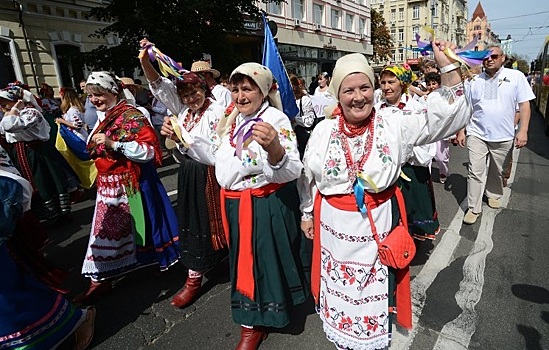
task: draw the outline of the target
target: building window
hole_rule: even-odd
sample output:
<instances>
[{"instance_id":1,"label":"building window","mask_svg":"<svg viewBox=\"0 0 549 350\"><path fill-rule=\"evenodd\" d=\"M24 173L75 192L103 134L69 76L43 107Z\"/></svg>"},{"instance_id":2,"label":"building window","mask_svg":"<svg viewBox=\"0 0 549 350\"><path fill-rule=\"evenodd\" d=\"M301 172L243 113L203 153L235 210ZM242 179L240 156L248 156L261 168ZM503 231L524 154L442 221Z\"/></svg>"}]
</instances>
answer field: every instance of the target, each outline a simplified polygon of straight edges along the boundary
<instances>
[{"instance_id":1,"label":"building window","mask_svg":"<svg viewBox=\"0 0 549 350\"><path fill-rule=\"evenodd\" d=\"M420 6L418 5L414 5L413 8L412 18L415 19L419 19L420 15Z\"/></svg>"},{"instance_id":2,"label":"building window","mask_svg":"<svg viewBox=\"0 0 549 350\"><path fill-rule=\"evenodd\" d=\"M478 40L481 40L482 36L481 33L478 33Z\"/></svg>"},{"instance_id":3,"label":"building window","mask_svg":"<svg viewBox=\"0 0 549 350\"><path fill-rule=\"evenodd\" d=\"M315 24L324 24L323 17L324 19L324 9L323 5L318 4L314 3L313 6L313 19Z\"/></svg>"},{"instance_id":4,"label":"building window","mask_svg":"<svg viewBox=\"0 0 549 350\"><path fill-rule=\"evenodd\" d=\"M398 29L398 40L399 42L403 42L404 40L404 29Z\"/></svg>"},{"instance_id":5,"label":"building window","mask_svg":"<svg viewBox=\"0 0 549 350\"><path fill-rule=\"evenodd\" d=\"M282 7L281 3L280 3L271 2L267 3L267 12L271 14L280 15L282 14Z\"/></svg>"},{"instance_id":6,"label":"building window","mask_svg":"<svg viewBox=\"0 0 549 350\"><path fill-rule=\"evenodd\" d=\"M365 19L363 18L359 18L358 27L359 25L358 32L360 35L365 34Z\"/></svg>"},{"instance_id":7,"label":"building window","mask_svg":"<svg viewBox=\"0 0 549 350\"><path fill-rule=\"evenodd\" d=\"M400 63L404 62L404 57L403 50L401 47L398 51L398 62L402 62Z\"/></svg>"},{"instance_id":8,"label":"building window","mask_svg":"<svg viewBox=\"0 0 549 350\"><path fill-rule=\"evenodd\" d=\"M349 32L353 32L353 28L354 16L351 14L347 14L346 17L346 31Z\"/></svg>"},{"instance_id":9,"label":"building window","mask_svg":"<svg viewBox=\"0 0 549 350\"><path fill-rule=\"evenodd\" d=\"M390 15L390 22L393 23L396 21L396 9L392 9Z\"/></svg>"},{"instance_id":10,"label":"building window","mask_svg":"<svg viewBox=\"0 0 549 350\"><path fill-rule=\"evenodd\" d=\"M412 27L412 31L414 34L419 33L420 27L419 25L413 25Z\"/></svg>"},{"instance_id":11,"label":"building window","mask_svg":"<svg viewBox=\"0 0 549 350\"><path fill-rule=\"evenodd\" d=\"M391 40L394 42L396 42L396 31L395 29L391 29Z\"/></svg>"},{"instance_id":12,"label":"building window","mask_svg":"<svg viewBox=\"0 0 549 350\"><path fill-rule=\"evenodd\" d=\"M68 86L77 87L80 81L84 79L83 69L84 67L78 65L71 59L80 55L80 49L76 46L68 44L54 44L55 50L55 54L58 67L59 71L60 79L61 86Z\"/></svg>"},{"instance_id":13,"label":"building window","mask_svg":"<svg viewBox=\"0 0 549 350\"><path fill-rule=\"evenodd\" d=\"M331 12L331 25L333 29L340 29L340 14L339 10L336 10L332 9Z\"/></svg>"},{"instance_id":14,"label":"building window","mask_svg":"<svg viewBox=\"0 0 549 350\"><path fill-rule=\"evenodd\" d=\"M0 39L0 85L3 87L7 86L8 84L17 80L16 74L14 69L14 65L12 59L12 52L10 51L10 47L9 42Z\"/></svg>"},{"instance_id":15,"label":"building window","mask_svg":"<svg viewBox=\"0 0 549 350\"><path fill-rule=\"evenodd\" d=\"M433 17L438 17L438 6L436 4L435 2L432 8L433 13Z\"/></svg>"},{"instance_id":16,"label":"building window","mask_svg":"<svg viewBox=\"0 0 549 350\"><path fill-rule=\"evenodd\" d=\"M305 19L304 18L304 5L303 1L305 0L293 0L293 18L301 20Z\"/></svg>"},{"instance_id":17,"label":"building window","mask_svg":"<svg viewBox=\"0 0 549 350\"><path fill-rule=\"evenodd\" d=\"M399 8L398 15L398 19L399 21L403 21L404 19L404 8Z\"/></svg>"}]
</instances>

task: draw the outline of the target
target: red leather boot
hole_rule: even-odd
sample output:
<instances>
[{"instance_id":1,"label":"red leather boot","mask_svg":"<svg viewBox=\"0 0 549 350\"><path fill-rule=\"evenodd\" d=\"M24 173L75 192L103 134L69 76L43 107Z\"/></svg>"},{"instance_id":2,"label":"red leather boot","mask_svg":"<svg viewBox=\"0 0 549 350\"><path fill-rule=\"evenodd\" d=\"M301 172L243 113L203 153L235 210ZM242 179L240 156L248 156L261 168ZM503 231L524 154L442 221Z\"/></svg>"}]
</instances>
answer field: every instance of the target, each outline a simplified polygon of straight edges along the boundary
<instances>
[{"instance_id":1,"label":"red leather boot","mask_svg":"<svg viewBox=\"0 0 549 350\"><path fill-rule=\"evenodd\" d=\"M79 304L90 304L97 300L99 296L109 293L113 287L112 281L95 281L91 280L89 289L86 292L77 296L73 301L74 303Z\"/></svg>"},{"instance_id":2,"label":"red leather boot","mask_svg":"<svg viewBox=\"0 0 549 350\"><path fill-rule=\"evenodd\" d=\"M188 277L186 281L185 285L174 297L171 302L172 305L178 308L183 308L191 304L200 294L203 276L199 276L201 277L196 277L192 278Z\"/></svg>"},{"instance_id":3,"label":"red leather boot","mask_svg":"<svg viewBox=\"0 0 549 350\"><path fill-rule=\"evenodd\" d=\"M241 336L240 341L237 346L235 350L257 350L262 341L266 339L268 335L267 331L264 327L256 326L252 328L242 327L241 328Z\"/></svg>"}]
</instances>

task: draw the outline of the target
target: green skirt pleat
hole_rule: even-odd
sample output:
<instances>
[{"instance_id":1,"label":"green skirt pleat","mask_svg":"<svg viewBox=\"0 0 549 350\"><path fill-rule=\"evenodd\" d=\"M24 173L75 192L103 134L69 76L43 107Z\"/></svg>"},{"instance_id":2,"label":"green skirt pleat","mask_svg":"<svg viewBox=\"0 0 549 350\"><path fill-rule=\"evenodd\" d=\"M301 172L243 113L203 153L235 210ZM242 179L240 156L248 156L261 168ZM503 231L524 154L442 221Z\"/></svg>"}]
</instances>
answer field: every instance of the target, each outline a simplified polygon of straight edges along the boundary
<instances>
[{"instance_id":1,"label":"green skirt pleat","mask_svg":"<svg viewBox=\"0 0 549 350\"><path fill-rule=\"evenodd\" d=\"M231 298L233 320L239 324L253 326L284 327L290 322L288 312L294 306L305 302L309 294L310 276L310 253L306 243L306 239L300 228L299 198L294 181L268 196L260 198L253 198L253 243L255 291L255 300L253 301L236 290L236 279L239 229L238 225L239 199L230 199L226 201L227 215L229 219L230 231L230 272L232 288Z\"/></svg>"},{"instance_id":2,"label":"green skirt pleat","mask_svg":"<svg viewBox=\"0 0 549 350\"><path fill-rule=\"evenodd\" d=\"M400 177L396 184L401 188L405 200L408 219L409 230L411 234L419 236L432 235L439 229L439 223L438 221L430 172L428 168L420 166L414 166L407 163L402 167L402 171L412 180L407 182Z\"/></svg>"}]
</instances>

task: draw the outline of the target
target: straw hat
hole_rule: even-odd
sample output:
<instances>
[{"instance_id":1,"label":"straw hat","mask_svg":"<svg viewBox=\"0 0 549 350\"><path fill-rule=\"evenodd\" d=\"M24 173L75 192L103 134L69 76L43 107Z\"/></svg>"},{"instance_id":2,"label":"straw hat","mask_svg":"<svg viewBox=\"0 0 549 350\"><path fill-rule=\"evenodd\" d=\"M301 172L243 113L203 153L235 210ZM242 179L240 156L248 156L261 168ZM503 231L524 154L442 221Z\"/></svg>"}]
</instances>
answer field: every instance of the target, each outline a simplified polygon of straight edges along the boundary
<instances>
[{"instance_id":1,"label":"straw hat","mask_svg":"<svg viewBox=\"0 0 549 350\"><path fill-rule=\"evenodd\" d=\"M118 79L123 83L123 84L127 86L130 85L136 85L133 79L128 77L122 77Z\"/></svg>"},{"instance_id":2,"label":"straw hat","mask_svg":"<svg viewBox=\"0 0 549 350\"><path fill-rule=\"evenodd\" d=\"M214 78L218 78L220 76L220 72L218 70L211 68L211 66L209 62L205 61L197 61L192 63L191 70L192 72L199 73L204 72L208 72L212 73Z\"/></svg>"}]
</instances>

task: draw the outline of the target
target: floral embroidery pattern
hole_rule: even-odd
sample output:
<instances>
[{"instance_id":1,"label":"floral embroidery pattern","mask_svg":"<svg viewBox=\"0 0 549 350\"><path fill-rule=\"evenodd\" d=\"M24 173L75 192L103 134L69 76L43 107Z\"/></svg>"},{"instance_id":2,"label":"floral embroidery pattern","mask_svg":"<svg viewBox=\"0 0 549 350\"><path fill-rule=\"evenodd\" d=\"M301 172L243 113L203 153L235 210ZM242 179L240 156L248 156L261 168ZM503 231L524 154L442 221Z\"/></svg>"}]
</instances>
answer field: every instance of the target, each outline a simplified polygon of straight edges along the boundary
<instances>
[{"instance_id":1,"label":"floral embroidery pattern","mask_svg":"<svg viewBox=\"0 0 549 350\"><path fill-rule=\"evenodd\" d=\"M341 158L334 158L330 155L324 166L325 174L329 176L337 177L340 171L341 171L340 166L341 162Z\"/></svg>"},{"instance_id":2,"label":"floral embroidery pattern","mask_svg":"<svg viewBox=\"0 0 549 350\"><path fill-rule=\"evenodd\" d=\"M385 163L392 163L391 150L386 142L381 144L376 144L376 148L377 148L379 154L379 158L381 158L384 164Z\"/></svg>"},{"instance_id":3,"label":"floral embroidery pattern","mask_svg":"<svg viewBox=\"0 0 549 350\"><path fill-rule=\"evenodd\" d=\"M242 155L242 166L245 167L257 166L258 162L257 161L257 154L250 149L247 149L247 152Z\"/></svg>"}]
</instances>

